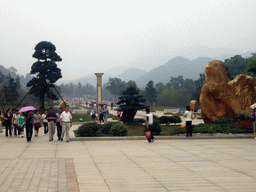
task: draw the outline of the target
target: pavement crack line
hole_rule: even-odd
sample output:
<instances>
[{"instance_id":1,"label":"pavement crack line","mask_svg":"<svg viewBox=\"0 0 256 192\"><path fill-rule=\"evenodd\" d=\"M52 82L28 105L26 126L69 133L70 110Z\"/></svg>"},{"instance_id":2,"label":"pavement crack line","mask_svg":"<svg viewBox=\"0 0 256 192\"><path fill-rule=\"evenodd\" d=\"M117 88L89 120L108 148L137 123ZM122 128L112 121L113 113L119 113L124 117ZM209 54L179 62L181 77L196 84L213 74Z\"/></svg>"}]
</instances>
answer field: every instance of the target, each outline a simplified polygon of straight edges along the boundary
<instances>
[{"instance_id":1,"label":"pavement crack line","mask_svg":"<svg viewBox=\"0 0 256 192\"><path fill-rule=\"evenodd\" d=\"M1 186L11 174L12 172L15 168L15 167L18 163L18 160L15 165L14 167L13 165L13 167L10 171L9 173L5 178L0 186L1 188ZM12 164L12 163L11 161L8 165L8 167L7 165L5 169L7 169L10 164ZM10 185L10 187L13 182L15 180L13 179ZM5 170L2 170L4 171L0 174L4 173Z\"/></svg>"},{"instance_id":2,"label":"pavement crack line","mask_svg":"<svg viewBox=\"0 0 256 192\"><path fill-rule=\"evenodd\" d=\"M28 141L27 145L17 158L17 159L21 159L19 158L24 154L22 153L26 153L25 152L30 146L31 142L29 143Z\"/></svg>"},{"instance_id":3,"label":"pavement crack line","mask_svg":"<svg viewBox=\"0 0 256 192\"><path fill-rule=\"evenodd\" d=\"M140 168L146 173L149 175L164 188L168 191L170 192L165 186L154 177L148 172L145 170L131 158L128 156L122 151L114 145L112 144L114 143L109 143L120 152L126 157L129 159L136 165Z\"/></svg>"},{"instance_id":4,"label":"pavement crack line","mask_svg":"<svg viewBox=\"0 0 256 192\"><path fill-rule=\"evenodd\" d=\"M204 158L190 152L180 148L179 147L168 144L166 144L172 147L174 147L182 151L190 154L200 158L204 159L208 161L216 164L222 167L224 167L228 169L233 171L238 172L248 177L250 177L254 179L255 179L255 178L241 171L228 167L222 165L215 161ZM224 154L226 154L222 152L210 147L206 147L204 148L210 149L217 152ZM245 160L237 156L231 154L227 154L234 157L238 159ZM242 148L236 147L234 148L240 149ZM199 146L197 143L195 146ZM168 159L170 158L164 157ZM253 160L249 160L247 161L251 161ZM211 181L213 183L216 185L215 183ZM209 179L204 178L207 180Z\"/></svg>"},{"instance_id":5,"label":"pavement crack line","mask_svg":"<svg viewBox=\"0 0 256 192\"><path fill-rule=\"evenodd\" d=\"M237 170L229 167L224 166L215 161L211 160L207 160L214 163L215 163L220 166L227 168L233 171L238 172L254 179L255 179L255 178L249 175L242 171ZM205 147L214 151L216 151L223 154L226 154L222 152L210 147ZM238 159L245 160L243 159L238 156L233 155L229 153L227 154L234 157L237 159ZM256 162L255 161L250 159L245 159L248 161L252 161ZM242 148L236 147L233 148L240 149ZM191 154L193 153L187 152ZM194 155L198 157L200 156ZM227 143L226 145L228 146ZM200 158L202 158L201 156Z\"/></svg>"},{"instance_id":6,"label":"pavement crack line","mask_svg":"<svg viewBox=\"0 0 256 192\"><path fill-rule=\"evenodd\" d=\"M87 150L90 156L93 161L93 162L97 168L100 174L104 181L110 192L111 192L111 190L104 177L98 166L95 161L93 157L92 156L92 155L89 150L85 144L85 142L83 142L83 144Z\"/></svg>"},{"instance_id":7,"label":"pavement crack line","mask_svg":"<svg viewBox=\"0 0 256 192\"><path fill-rule=\"evenodd\" d=\"M190 172L200 177L202 177L202 176L191 170L190 170L186 167L182 165L177 162L173 161L173 160L158 153L149 148L147 148L143 146L138 144L138 145L143 147L144 148L145 148L150 151L160 156L160 157L164 157L166 159L170 160L171 162L179 164L179 166L183 167L184 168ZM204 179L217 186L221 188L226 191L227 191L226 189L219 185L218 185L212 181L204 177L203 177ZM182 149L179 149L178 147L167 144L168 145L176 148L182 151L184 151L188 153L190 153Z\"/></svg>"}]
</instances>

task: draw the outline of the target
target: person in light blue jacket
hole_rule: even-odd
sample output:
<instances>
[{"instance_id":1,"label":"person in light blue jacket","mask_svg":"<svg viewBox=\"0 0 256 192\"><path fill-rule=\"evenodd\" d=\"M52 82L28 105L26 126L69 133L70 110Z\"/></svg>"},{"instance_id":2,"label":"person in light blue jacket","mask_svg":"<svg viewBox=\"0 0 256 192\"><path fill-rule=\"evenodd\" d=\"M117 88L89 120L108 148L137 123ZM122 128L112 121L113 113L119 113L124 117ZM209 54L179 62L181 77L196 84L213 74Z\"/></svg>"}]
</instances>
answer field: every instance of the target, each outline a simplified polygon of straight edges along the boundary
<instances>
[{"instance_id":1,"label":"person in light blue jacket","mask_svg":"<svg viewBox=\"0 0 256 192\"><path fill-rule=\"evenodd\" d=\"M109 109L108 111L107 107L106 105L104 112L104 122L107 123L108 116L109 114Z\"/></svg>"}]
</instances>

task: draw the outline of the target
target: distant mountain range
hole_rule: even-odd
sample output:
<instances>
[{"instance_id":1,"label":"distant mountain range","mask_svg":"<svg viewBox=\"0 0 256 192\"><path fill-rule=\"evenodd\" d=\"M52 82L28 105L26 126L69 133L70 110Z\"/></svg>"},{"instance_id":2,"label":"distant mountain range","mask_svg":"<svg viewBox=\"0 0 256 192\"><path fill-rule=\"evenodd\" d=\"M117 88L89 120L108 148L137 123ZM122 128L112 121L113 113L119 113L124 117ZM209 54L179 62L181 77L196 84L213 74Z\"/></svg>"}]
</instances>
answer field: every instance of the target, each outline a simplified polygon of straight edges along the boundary
<instances>
[{"instance_id":1,"label":"distant mountain range","mask_svg":"<svg viewBox=\"0 0 256 192\"><path fill-rule=\"evenodd\" d=\"M219 57L214 58L206 57L198 57L191 60L181 56L175 57L166 62L166 63L156 67L146 72L147 67L144 67L138 64L134 67L128 68L124 66L119 68L115 70L113 69L108 73L104 73L103 78L102 76L103 84L108 82L109 77L116 77L121 79L127 82L127 81L132 80L136 81L137 85L140 87L145 87L149 80L153 80L155 84L161 82L165 84L169 82L171 77L176 77L181 75L185 78L195 79L199 78L199 74L204 72L205 66L208 61L215 59L224 61L226 59L235 56L226 54ZM58 80L58 84L64 83L68 83L72 82L76 84L80 82L83 84L89 83L96 86L96 75L90 75L85 77L74 80ZM253 51L249 51L241 54L243 57L250 57L252 52ZM140 68L146 68L145 69ZM130 66L132 65L127 65Z\"/></svg>"}]
</instances>

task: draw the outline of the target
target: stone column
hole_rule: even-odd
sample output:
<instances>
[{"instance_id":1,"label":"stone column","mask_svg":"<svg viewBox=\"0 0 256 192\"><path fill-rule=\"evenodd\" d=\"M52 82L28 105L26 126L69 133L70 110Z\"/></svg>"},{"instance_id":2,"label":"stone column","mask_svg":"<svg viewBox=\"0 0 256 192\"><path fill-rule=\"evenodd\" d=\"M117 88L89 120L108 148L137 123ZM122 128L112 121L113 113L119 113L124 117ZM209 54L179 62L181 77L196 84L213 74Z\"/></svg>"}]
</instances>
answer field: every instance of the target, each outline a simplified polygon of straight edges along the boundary
<instances>
[{"instance_id":1,"label":"stone column","mask_svg":"<svg viewBox=\"0 0 256 192\"><path fill-rule=\"evenodd\" d=\"M104 73L95 73L95 74L97 77L97 102L98 104L102 102L102 77ZM98 112L99 114L100 108L99 104L97 108Z\"/></svg>"}]
</instances>

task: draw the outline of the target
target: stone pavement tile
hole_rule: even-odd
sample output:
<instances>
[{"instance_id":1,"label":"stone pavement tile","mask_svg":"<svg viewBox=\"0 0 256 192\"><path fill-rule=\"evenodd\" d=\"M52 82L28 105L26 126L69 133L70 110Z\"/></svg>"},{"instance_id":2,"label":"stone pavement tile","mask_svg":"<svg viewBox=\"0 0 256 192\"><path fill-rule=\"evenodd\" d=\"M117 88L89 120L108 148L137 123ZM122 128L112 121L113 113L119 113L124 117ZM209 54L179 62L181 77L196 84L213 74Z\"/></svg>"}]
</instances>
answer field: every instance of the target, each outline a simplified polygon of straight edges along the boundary
<instances>
[{"instance_id":1,"label":"stone pavement tile","mask_svg":"<svg viewBox=\"0 0 256 192\"><path fill-rule=\"evenodd\" d=\"M111 192L138 192L136 191L145 192L151 192L155 191L160 192L168 192L168 189L167 189L160 185L154 186L156 185L147 184L149 185L141 185L137 186L131 185L121 186L123 185L110 186Z\"/></svg>"},{"instance_id":2,"label":"stone pavement tile","mask_svg":"<svg viewBox=\"0 0 256 192\"><path fill-rule=\"evenodd\" d=\"M71 158L67 158L66 161L66 173L67 181L68 191L73 192L79 192L79 189L76 177L75 167L74 166L73 159Z\"/></svg>"},{"instance_id":3,"label":"stone pavement tile","mask_svg":"<svg viewBox=\"0 0 256 192\"><path fill-rule=\"evenodd\" d=\"M107 186L108 185L97 185L83 184L79 184L79 186L80 192L111 192Z\"/></svg>"},{"instance_id":4,"label":"stone pavement tile","mask_svg":"<svg viewBox=\"0 0 256 192\"><path fill-rule=\"evenodd\" d=\"M183 182L185 183L179 185L175 184L169 185L165 185L168 190L171 191L201 191L205 192L208 191L206 192L210 191L208 192L215 191L226 191L225 189L219 186L212 184L195 185L191 184L186 184L186 182Z\"/></svg>"}]
</instances>

